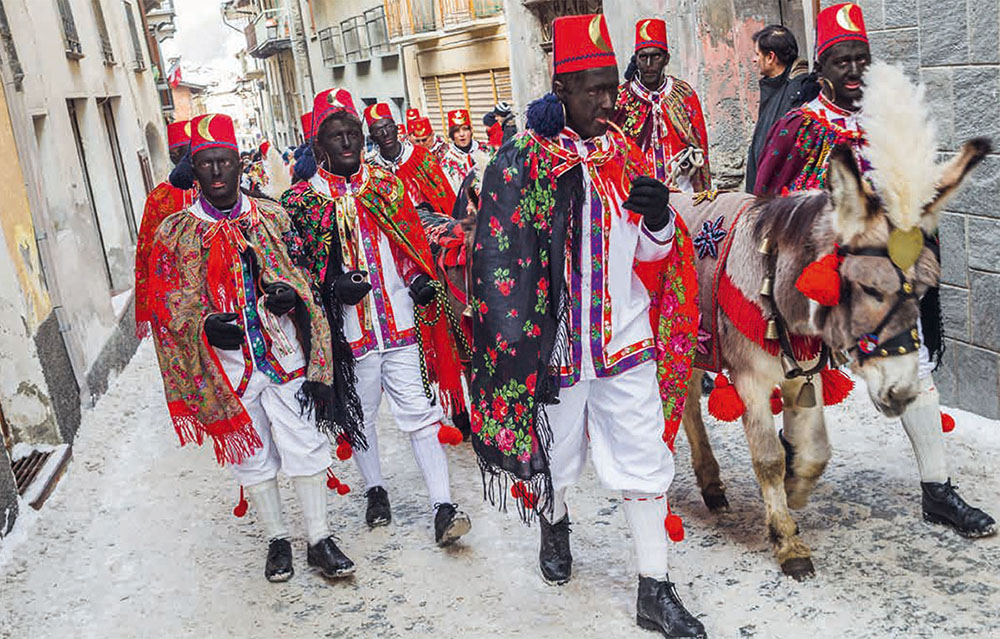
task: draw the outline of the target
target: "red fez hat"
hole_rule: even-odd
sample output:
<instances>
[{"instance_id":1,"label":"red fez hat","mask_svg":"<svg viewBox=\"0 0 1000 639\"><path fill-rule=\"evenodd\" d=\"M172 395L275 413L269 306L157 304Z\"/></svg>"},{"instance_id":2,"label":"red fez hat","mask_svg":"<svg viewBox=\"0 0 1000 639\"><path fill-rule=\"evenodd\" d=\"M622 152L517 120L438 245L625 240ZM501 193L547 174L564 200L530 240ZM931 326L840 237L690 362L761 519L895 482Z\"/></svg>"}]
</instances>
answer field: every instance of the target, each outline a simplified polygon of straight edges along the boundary
<instances>
[{"instance_id":1,"label":"red fez hat","mask_svg":"<svg viewBox=\"0 0 1000 639\"><path fill-rule=\"evenodd\" d=\"M312 134L312 111L302 114L300 119L304 137L307 141L311 138Z\"/></svg>"},{"instance_id":2,"label":"red fez hat","mask_svg":"<svg viewBox=\"0 0 1000 639\"><path fill-rule=\"evenodd\" d=\"M410 108L405 111L406 122L409 123L421 118L421 115L419 110L415 108Z\"/></svg>"},{"instance_id":3,"label":"red fez hat","mask_svg":"<svg viewBox=\"0 0 1000 639\"><path fill-rule=\"evenodd\" d=\"M617 66L606 22L603 14L565 16L554 19L553 25L553 57L555 74L569 73L594 68Z\"/></svg>"},{"instance_id":4,"label":"red fez hat","mask_svg":"<svg viewBox=\"0 0 1000 639\"><path fill-rule=\"evenodd\" d=\"M449 131L460 126L471 126L469 111L465 109L451 110L447 114L447 118Z\"/></svg>"},{"instance_id":5,"label":"red fez hat","mask_svg":"<svg viewBox=\"0 0 1000 639\"><path fill-rule=\"evenodd\" d=\"M378 102L365 108L364 113L365 120L369 128L377 121L383 119L388 119L393 120L393 118L389 105L385 103Z\"/></svg>"},{"instance_id":6,"label":"red fez hat","mask_svg":"<svg viewBox=\"0 0 1000 639\"><path fill-rule=\"evenodd\" d=\"M433 134L433 128L430 119L425 117L423 117L411 121L408 125L410 135L419 138L427 137Z\"/></svg>"},{"instance_id":7,"label":"red fez hat","mask_svg":"<svg viewBox=\"0 0 1000 639\"><path fill-rule=\"evenodd\" d=\"M401 137L405 137L406 135L406 129L405 125L401 124L397 124L397 128L398 136Z\"/></svg>"},{"instance_id":8,"label":"red fez hat","mask_svg":"<svg viewBox=\"0 0 1000 639\"><path fill-rule=\"evenodd\" d=\"M868 43L868 38L861 8L853 3L843 3L823 9L818 15L817 22L816 54L817 58L830 47L841 42L852 40Z\"/></svg>"},{"instance_id":9,"label":"red fez hat","mask_svg":"<svg viewBox=\"0 0 1000 639\"><path fill-rule=\"evenodd\" d=\"M317 131L319 127L326 118L337 113L346 111L358 119L358 113L355 106L353 97L347 89L333 88L317 94L314 100L311 132Z\"/></svg>"},{"instance_id":10,"label":"red fez hat","mask_svg":"<svg viewBox=\"0 0 1000 639\"><path fill-rule=\"evenodd\" d=\"M655 47L663 49L665 51L669 51L667 38L665 21L661 19L652 18L639 20L636 24L635 31L635 50L637 51L643 48L650 47Z\"/></svg>"},{"instance_id":11,"label":"red fez hat","mask_svg":"<svg viewBox=\"0 0 1000 639\"><path fill-rule=\"evenodd\" d=\"M191 133L190 120L183 120L168 124L167 135L169 148L172 149L181 146L186 146L190 144Z\"/></svg>"},{"instance_id":12,"label":"red fez hat","mask_svg":"<svg viewBox=\"0 0 1000 639\"><path fill-rule=\"evenodd\" d=\"M201 151L216 147L229 148L238 151L233 122L229 116L221 114L206 114L194 118L191 122L191 156Z\"/></svg>"}]
</instances>

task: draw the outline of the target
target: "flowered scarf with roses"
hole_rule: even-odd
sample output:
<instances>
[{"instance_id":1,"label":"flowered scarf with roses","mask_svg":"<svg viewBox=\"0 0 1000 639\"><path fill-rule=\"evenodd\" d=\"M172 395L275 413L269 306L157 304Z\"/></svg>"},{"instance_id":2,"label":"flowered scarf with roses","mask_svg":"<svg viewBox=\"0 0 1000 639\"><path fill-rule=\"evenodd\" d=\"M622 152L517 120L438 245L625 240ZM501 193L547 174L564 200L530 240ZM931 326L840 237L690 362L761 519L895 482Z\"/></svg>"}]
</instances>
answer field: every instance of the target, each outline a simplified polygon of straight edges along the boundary
<instances>
[{"instance_id":1,"label":"flowered scarf with roses","mask_svg":"<svg viewBox=\"0 0 1000 639\"><path fill-rule=\"evenodd\" d=\"M474 339L471 393L473 442L483 474L485 495L493 503L505 508L508 493L512 496L524 521L551 507L551 478L548 451L552 436L543 406L558 402L558 369L566 357L569 298L565 277L566 259L575 268L579 263L578 229L584 197L581 165L565 171L565 158L556 157L554 144L528 131L501 149L484 173L472 264L472 307L474 311ZM681 418L696 342L698 310L693 246L682 221L677 219L676 249L664 261L636 265L636 272L648 289L652 303L650 314L656 337L658 373L665 420L664 439L671 447ZM639 149L619 135L616 154L599 169L612 179L627 182L646 171Z\"/></svg>"}]
</instances>

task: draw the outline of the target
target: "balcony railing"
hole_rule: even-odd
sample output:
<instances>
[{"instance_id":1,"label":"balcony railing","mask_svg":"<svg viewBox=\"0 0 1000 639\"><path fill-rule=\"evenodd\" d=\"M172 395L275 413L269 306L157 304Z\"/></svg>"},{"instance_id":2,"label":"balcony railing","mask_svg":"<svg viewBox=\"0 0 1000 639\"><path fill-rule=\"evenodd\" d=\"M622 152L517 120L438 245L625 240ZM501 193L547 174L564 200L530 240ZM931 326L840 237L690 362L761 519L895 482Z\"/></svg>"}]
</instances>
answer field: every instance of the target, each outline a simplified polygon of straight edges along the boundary
<instances>
[{"instance_id":1,"label":"balcony railing","mask_svg":"<svg viewBox=\"0 0 1000 639\"><path fill-rule=\"evenodd\" d=\"M247 52L251 55L258 58L266 58L291 47L291 27L287 9L271 9L260 12L245 28L245 33L247 40Z\"/></svg>"},{"instance_id":2,"label":"balcony railing","mask_svg":"<svg viewBox=\"0 0 1000 639\"><path fill-rule=\"evenodd\" d=\"M325 66L330 67L335 67L345 65L344 45L339 26L332 26L318 32L321 50Z\"/></svg>"},{"instance_id":3,"label":"balcony railing","mask_svg":"<svg viewBox=\"0 0 1000 639\"><path fill-rule=\"evenodd\" d=\"M440 30L458 28L476 21L497 16L503 14L503 0L383 0L390 39L395 40Z\"/></svg>"}]
</instances>

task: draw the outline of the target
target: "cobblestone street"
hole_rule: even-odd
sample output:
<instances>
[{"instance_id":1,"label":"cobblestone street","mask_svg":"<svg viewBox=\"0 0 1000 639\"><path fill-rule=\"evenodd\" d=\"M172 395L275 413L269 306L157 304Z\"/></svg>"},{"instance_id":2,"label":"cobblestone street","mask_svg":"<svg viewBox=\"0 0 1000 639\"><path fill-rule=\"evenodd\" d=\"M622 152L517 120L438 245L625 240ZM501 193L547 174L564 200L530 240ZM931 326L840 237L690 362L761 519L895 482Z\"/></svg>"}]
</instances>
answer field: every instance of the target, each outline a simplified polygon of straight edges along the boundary
<instances>
[{"instance_id":1,"label":"cobblestone street","mask_svg":"<svg viewBox=\"0 0 1000 639\"><path fill-rule=\"evenodd\" d=\"M473 531L456 547L445 552L434 547L423 485L406 441L383 414L383 456L395 522L372 533L364 526L362 490L331 499L331 520L345 550L359 565L353 580L329 584L306 568L304 539L294 538L296 574L288 584L269 584L261 576L266 545L250 513L244 520L231 516L238 492L228 472L217 467L208 450L180 449L168 422L152 347L148 341L98 405L85 415L70 469L43 510L18 523L28 529L0 558L0 637L489 637L653 637L634 626L634 563L618 496L599 487L592 471L570 496L575 562L573 582L561 589L544 585L536 569L537 528L524 528L512 514L498 513L482 501L479 474L468 446L450 450L455 497L473 517ZM863 393L855 393L847 406L828 411L835 456L810 505L797 515L804 539L813 549L818 575L802 584L781 576L765 540L762 507L739 426L709 424L734 510L724 516L709 516L695 488L684 441L680 441L673 503L686 522L687 539L671 548L672 575L686 604L704 620L711 637L986 637L1000 624L1000 539L970 542L920 521L916 472L908 442L898 423L877 417ZM953 472L970 501L998 511L1000 436L996 424L961 413L948 442ZM289 483L282 485L293 533L301 534L302 524ZM355 487L360 481L352 462L338 464L338 475Z\"/></svg>"}]
</instances>

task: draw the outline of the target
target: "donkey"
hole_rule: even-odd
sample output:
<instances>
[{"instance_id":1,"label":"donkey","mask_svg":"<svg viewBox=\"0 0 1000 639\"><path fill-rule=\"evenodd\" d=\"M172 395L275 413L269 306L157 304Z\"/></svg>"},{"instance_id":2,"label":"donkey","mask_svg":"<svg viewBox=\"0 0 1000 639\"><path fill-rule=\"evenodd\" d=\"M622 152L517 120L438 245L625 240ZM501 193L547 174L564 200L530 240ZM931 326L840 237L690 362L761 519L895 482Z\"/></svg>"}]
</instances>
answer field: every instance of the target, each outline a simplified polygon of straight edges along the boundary
<instances>
[{"instance_id":1,"label":"donkey","mask_svg":"<svg viewBox=\"0 0 1000 639\"><path fill-rule=\"evenodd\" d=\"M703 325L714 322L713 338L719 367L727 369L745 409L741 417L755 472L765 504L767 527L781 571L799 580L814 573L809 547L801 540L790 510L803 507L831 457L821 402L797 401L804 388L822 398L822 378L799 374L832 352L855 354L849 368L866 382L871 400L879 411L891 417L900 415L917 394L919 299L939 282L940 264L925 238L936 230L940 209L970 171L991 150L988 140L967 141L957 156L942 169L930 157L921 176L911 176L884 166L882 176L931 178L925 188L883 180L878 194L861 175L850 148L836 147L829 158L828 191L808 191L766 201L736 193L718 194L713 200L677 194L671 202L691 230L726 215L738 217L729 229L728 269L721 254L718 261L698 260ZM803 357L819 356L804 362L773 354L747 337L713 298L724 273L746 301L766 309L770 306L786 334L799 336L799 347L811 339L819 346ZM729 507L700 410L702 371L697 371L690 382L683 423L691 449L692 463L705 504L715 512ZM835 306L821 306L798 291L795 283L808 265L836 249L842 260L839 267L841 301ZM783 438L775 431L770 399L777 386L784 401ZM899 235L908 236L912 262L895 258ZM928 192L928 199L907 197L906 189ZM774 278L762 287L764 278Z\"/></svg>"}]
</instances>

